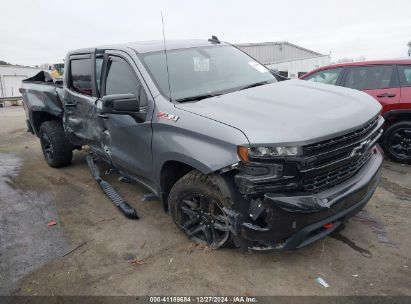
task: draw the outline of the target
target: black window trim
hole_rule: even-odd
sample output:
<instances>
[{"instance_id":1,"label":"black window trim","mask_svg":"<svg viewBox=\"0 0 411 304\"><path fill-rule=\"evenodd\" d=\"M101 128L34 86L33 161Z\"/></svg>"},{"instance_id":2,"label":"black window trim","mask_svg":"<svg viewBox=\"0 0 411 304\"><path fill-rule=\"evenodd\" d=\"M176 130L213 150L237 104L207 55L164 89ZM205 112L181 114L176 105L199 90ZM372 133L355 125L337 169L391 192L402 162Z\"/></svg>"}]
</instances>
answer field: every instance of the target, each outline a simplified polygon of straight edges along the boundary
<instances>
[{"instance_id":1,"label":"black window trim","mask_svg":"<svg viewBox=\"0 0 411 304\"><path fill-rule=\"evenodd\" d=\"M346 70L343 81L342 80L341 86L343 86L349 88L351 88L347 86L347 80L348 74L351 68L364 67L374 67L387 66L391 66L393 71L391 75L390 83L388 87L380 88L374 88L370 89L370 88L357 89L361 91L368 90L378 90L387 89L398 88L400 87L398 79L398 72L395 64L362 64L360 65L350 65L346 67Z\"/></svg>"},{"instance_id":2,"label":"black window trim","mask_svg":"<svg viewBox=\"0 0 411 304\"><path fill-rule=\"evenodd\" d=\"M108 66L110 58L112 57L116 57L124 60L128 64L136 78L138 80L141 87L144 91L147 97L147 105L140 108L140 112L144 112L147 110L149 101L149 96L145 87L139 76L136 72L134 68L133 63L124 56L121 55L116 53L116 54L111 53L106 50L104 54L104 58L102 70L102 77L100 86L101 88L100 98L101 98L106 95L106 82L109 70L108 71ZM139 99L139 96L135 96L138 97Z\"/></svg>"},{"instance_id":3,"label":"black window trim","mask_svg":"<svg viewBox=\"0 0 411 304\"><path fill-rule=\"evenodd\" d=\"M102 76L104 75L105 69L104 71L105 65L106 55L104 52L104 50L98 49L96 49L94 63L94 70L93 68L94 74L94 83L96 90L96 96L97 98L101 98L103 96L102 93L102 81L103 83ZM100 89L98 89L97 82L97 77L96 79L97 73L97 69L96 71L97 66L96 63L97 59L101 59L99 58L103 59L103 60L100 77Z\"/></svg>"},{"instance_id":4,"label":"black window trim","mask_svg":"<svg viewBox=\"0 0 411 304\"><path fill-rule=\"evenodd\" d=\"M346 77L348 73L348 67L346 66L341 67L343 68L343 69L338 79L337 80L337 85L340 86L344 86L344 83L346 79Z\"/></svg>"},{"instance_id":5,"label":"black window trim","mask_svg":"<svg viewBox=\"0 0 411 304\"><path fill-rule=\"evenodd\" d=\"M95 50L94 52L86 53L73 54L69 56L68 74L68 87L70 90L82 95L89 97L97 97L96 90L95 73L92 72L95 71ZM73 60L80 60L83 59L91 59L91 72L90 70L91 77L92 95L85 94L78 91L74 89L72 85L71 64Z\"/></svg>"}]
</instances>

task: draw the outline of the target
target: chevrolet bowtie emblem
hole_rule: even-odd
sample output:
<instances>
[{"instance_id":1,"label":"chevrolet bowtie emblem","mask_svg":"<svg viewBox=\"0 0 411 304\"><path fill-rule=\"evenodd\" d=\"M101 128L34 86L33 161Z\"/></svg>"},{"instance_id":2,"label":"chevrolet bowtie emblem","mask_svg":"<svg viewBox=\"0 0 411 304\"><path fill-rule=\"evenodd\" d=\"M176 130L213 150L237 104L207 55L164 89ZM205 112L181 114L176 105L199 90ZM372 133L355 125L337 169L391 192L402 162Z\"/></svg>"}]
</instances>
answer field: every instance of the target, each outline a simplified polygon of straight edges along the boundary
<instances>
[{"instance_id":1,"label":"chevrolet bowtie emblem","mask_svg":"<svg viewBox=\"0 0 411 304\"><path fill-rule=\"evenodd\" d=\"M369 138L368 140L361 142L358 146L353 149L350 155L352 157L356 156L360 156L364 154L368 149L371 141Z\"/></svg>"}]
</instances>

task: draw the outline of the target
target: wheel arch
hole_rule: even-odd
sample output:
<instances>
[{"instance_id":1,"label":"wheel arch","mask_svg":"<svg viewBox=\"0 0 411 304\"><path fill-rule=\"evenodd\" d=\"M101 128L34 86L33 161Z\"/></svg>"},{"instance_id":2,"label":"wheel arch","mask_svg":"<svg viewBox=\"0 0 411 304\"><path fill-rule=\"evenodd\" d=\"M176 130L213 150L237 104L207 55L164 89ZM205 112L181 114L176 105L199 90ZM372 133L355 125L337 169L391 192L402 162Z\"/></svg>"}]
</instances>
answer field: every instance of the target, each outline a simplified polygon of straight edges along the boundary
<instances>
[{"instance_id":1,"label":"wheel arch","mask_svg":"<svg viewBox=\"0 0 411 304\"><path fill-rule=\"evenodd\" d=\"M185 157L182 159L174 159L165 161L162 166L159 175L160 197L165 211L168 211L168 198L170 191L176 182L189 172L193 170L196 170L206 175L213 174L215 175L215 181L225 197L231 197L235 196L239 199L234 183L233 172L236 172L231 165L214 170L197 160Z\"/></svg>"},{"instance_id":2,"label":"wheel arch","mask_svg":"<svg viewBox=\"0 0 411 304\"><path fill-rule=\"evenodd\" d=\"M385 120L385 127L387 127L397 122L402 121L411 121L411 109L405 109L403 110L393 110L386 112L383 116Z\"/></svg>"},{"instance_id":3,"label":"wheel arch","mask_svg":"<svg viewBox=\"0 0 411 304\"><path fill-rule=\"evenodd\" d=\"M45 111L33 111L32 113L32 117L31 124L34 131L37 136L39 137L39 133L41 124L46 121L56 120L61 121L61 119L57 116Z\"/></svg>"},{"instance_id":4,"label":"wheel arch","mask_svg":"<svg viewBox=\"0 0 411 304\"><path fill-rule=\"evenodd\" d=\"M188 159L182 160L183 159L174 158L164 162L159 173L159 178L158 178L160 189L160 194L164 209L168 212L168 197L171 189L176 182L189 172L193 170L198 170L204 174L208 174L212 172L210 168L201 163L197 161L192 159Z\"/></svg>"}]
</instances>

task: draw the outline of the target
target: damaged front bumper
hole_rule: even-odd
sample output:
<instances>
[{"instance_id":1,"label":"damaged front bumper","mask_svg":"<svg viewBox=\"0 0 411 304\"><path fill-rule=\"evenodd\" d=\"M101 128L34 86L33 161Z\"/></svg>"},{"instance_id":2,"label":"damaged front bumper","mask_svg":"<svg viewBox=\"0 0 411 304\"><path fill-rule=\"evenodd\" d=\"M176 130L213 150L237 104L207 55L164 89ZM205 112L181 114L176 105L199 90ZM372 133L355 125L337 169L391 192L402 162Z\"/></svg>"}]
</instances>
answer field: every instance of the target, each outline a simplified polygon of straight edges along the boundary
<instances>
[{"instance_id":1,"label":"damaged front bumper","mask_svg":"<svg viewBox=\"0 0 411 304\"><path fill-rule=\"evenodd\" d=\"M281 251L297 249L307 245L329 234L362 209L370 199L376 189L380 174L383 157L379 147L374 149L371 157L363 167L350 179L330 189L315 194L298 196L281 195L277 193L265 193L264 198L256 203L253 210L251 210L248 219L236 224L238 234L244 242L244 247L251 251Z\"/></svg>"}]
</instances>

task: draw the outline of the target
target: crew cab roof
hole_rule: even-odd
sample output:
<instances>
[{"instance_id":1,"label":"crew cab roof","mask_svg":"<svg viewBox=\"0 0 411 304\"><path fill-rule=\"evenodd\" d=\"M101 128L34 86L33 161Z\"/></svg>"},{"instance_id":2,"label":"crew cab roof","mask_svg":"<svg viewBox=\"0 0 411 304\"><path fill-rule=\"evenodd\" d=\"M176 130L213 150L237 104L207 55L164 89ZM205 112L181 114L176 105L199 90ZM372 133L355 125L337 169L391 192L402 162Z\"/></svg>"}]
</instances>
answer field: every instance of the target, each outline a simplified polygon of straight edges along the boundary
<instances>
[{"instance_id":1,"label":"crew cab roof","mask_svg":"<svg viewBox=\"0 0 411 304\"><path fill-rule=\"evenodd\" d=\"M70 54L82 53L89 52L95 49L126 49L124 48L132 49L138 53L147 53L151 52L164 51L164 40L151 40L149 41L141 41L131 42L120 44L107 45L97 46L93 48L88 48L75 50L70 52ZM183 49L187 48L207 46L220 45L227 45L227 43L222 42L218 44L211 42L207 40L199 39L190 39L186 40L166 40L166 45L167 51L178 49Z\"/></svg>"}]
</instances>

